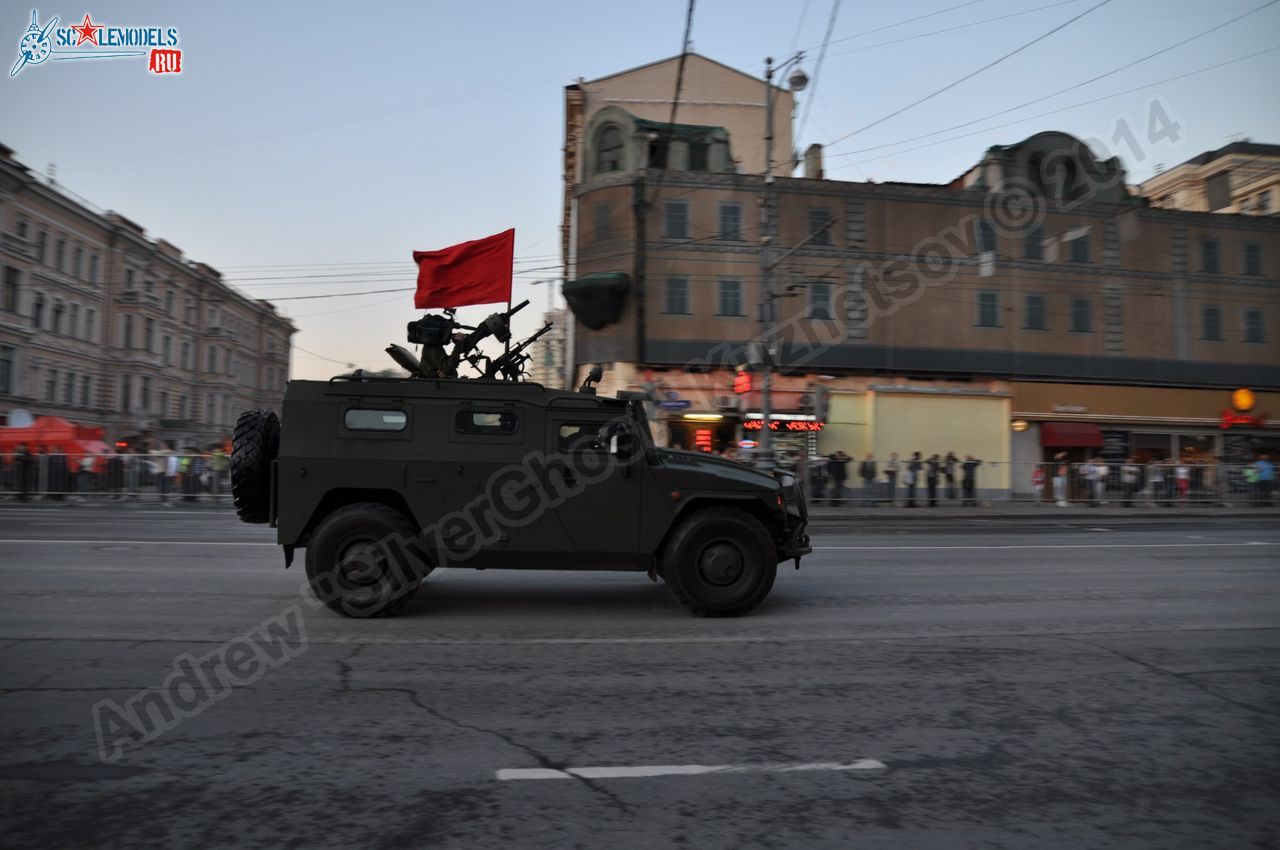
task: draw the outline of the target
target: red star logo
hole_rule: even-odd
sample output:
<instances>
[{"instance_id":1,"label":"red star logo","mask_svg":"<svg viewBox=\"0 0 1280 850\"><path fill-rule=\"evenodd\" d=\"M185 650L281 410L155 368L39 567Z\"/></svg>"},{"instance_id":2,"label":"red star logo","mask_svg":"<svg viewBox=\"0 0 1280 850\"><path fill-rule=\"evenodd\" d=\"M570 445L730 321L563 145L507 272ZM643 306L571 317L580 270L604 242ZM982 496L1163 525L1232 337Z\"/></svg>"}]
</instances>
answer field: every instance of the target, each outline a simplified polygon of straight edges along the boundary
<instances>
[{"instance_id":1,"label":"red star logo","mask_svg":"<svg viewBox=\"0 0 1280 850\"><path fill-rule=\"evenodd\" d=\"M76 47L88 41L96 46L100 46L98 39L98 33L104 26L92 24L89 13L87 13L82 24L70 28L77 33L77 38Z\"/></svg>"}]
</instances>

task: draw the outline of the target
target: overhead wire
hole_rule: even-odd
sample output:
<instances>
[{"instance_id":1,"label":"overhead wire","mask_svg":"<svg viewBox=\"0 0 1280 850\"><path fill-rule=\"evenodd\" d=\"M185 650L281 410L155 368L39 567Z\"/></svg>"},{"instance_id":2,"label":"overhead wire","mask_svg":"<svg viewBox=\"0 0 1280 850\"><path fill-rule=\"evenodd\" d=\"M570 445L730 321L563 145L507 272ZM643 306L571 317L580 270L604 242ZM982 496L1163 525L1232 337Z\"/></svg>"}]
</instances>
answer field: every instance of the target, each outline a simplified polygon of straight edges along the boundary
<instances>
[{"instance_id":1,"label":"overhead wire","mask_svg":"<svg viewBox=\"0 0 1280 850\"><path fill-rule=\"evenodd\" d=\"M1112 0L1103 0L1081 13L1058 25L979 68L888 114L842 136L826 145L829 147L855 135L859 134L899 115L955 87L1033 46L1094 11L1108 4ZM1271 0L1271 2L1280 2L1280 0Z\"/></svg>"},{"instance_id":2,"label":"overhead wire","mask_svg":"<svg viewBox=\"0 0 1280 850\"><path fill-rule=\"evenodd\" d=\"M805 105L802 119L796 134L796 138L802 138L804 130L816 96L817 86L830 39L837 17L841 0L833 0L832 8L824 38L810 83L809 93L805 99Z\"/></svg>"}]
</instances>

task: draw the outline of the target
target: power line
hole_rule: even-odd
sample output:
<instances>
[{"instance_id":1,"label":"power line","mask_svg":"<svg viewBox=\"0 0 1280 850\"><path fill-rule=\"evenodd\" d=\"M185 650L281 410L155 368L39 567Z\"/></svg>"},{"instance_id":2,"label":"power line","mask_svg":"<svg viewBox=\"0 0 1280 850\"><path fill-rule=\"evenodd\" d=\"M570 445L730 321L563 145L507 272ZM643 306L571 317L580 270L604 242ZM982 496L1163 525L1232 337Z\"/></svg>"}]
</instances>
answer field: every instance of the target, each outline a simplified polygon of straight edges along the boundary
<instances>
[{"instance_id":1,"label":"power line","mask_svg":"<svg viewBox=\"0 0 1280 850\"><path fill-rule=\"evenodd\" d=\"M837 169L850 165L860 165L888 157L910 152L989 132L993 130L1012 126L1140 91L1251 59L1280 49L1280 44L1267 49L1188 72L1121 91L989 127L912 147L879 156L842 164ZM832 159L904 144L915 139L907 139L893 143L830 155ZM936 132L913 138L925 138L937 134ZM995 114L1004 114L1012 109Z\"/></svg>"},{"instance_id":2,"label":"power line","mask_svg":"<svg viewBox=\"0 0 1280 850\"><path fill-rule=\"evenodd\" d=\"M831 154L832 158L908 143L972 125L1036 104L1121 72L1214 32L1279 2L1280 0L1271 0L1267 3L1209 29L1106 72L1056 91L982 117L928 133L884 145L880 145L845 153ZM859 130L841 137L827 146L830 147L861 131Z\"/></svg>"},{"instance_id":3,"label":"power line","mask_svg":"<svg viewBox=\"0 0 1280 850\"><path fill-rule=\"evenodd\" d=\"M799 128L796 134L797 139L802 137L816 94L818 80L839 9L841 0L833 0L832 8L824 38L811 82L810 94L805 101L805 108Z\"/></svg>"},{"instance_id":4,"label":"power line","mask_svg":"<svg viewBox=\"0 0 1280 850\"><path fill-rule=\"evenodd\" d=\"M789 51L789 53L794 54L807 16L807 11L809 7L809 0L804 0L800 15Z\"/></svg>"},{"instance_id":5,"label":"power line","mask_svg":"<svg viewBox=\"0 0 1280 850\"><path fill-rule=\"evenodd\" d=\"M671 141L674 135L676 117L681 96L684 72L690 45L690 37L695 4L695 0L688 0L685 25L682 40L681 52L679 58L669 121L668 122L662 147L662 164L656 176L653 196L647 201L646 205L656 202L662 188L663 179L668 169L671 156Z\"/></svg>"},{"instance_id":6,"label":"power line","mask_svg":"<svg viewBox=\"0 0 1280 850\"><path fill-rule=\"evenodd\" d=\"M899 109L841 137L828 144L830 146L860 133L913 108L995 66L1050 36L1099 8L1108 4L1112 0L1104 0L1024 44L970 73ZM1271 2L1280 2L1280 0L1271 0Z\"/></svg>"},{"instance_id":7,"label":"power line","mask_svg":"<svg viewBox=\"0 0 1280 850\"><path fill-rule=\"evenodd\" d=\"M840 43L861 37L940 15L963 8L985 2L985 0L968 0L968 2L961 3L950 7L899 21L879 27L836 39L832 43ZM1071 0L1072 3L1078 0Z\"/></svg>"}]
</instances>

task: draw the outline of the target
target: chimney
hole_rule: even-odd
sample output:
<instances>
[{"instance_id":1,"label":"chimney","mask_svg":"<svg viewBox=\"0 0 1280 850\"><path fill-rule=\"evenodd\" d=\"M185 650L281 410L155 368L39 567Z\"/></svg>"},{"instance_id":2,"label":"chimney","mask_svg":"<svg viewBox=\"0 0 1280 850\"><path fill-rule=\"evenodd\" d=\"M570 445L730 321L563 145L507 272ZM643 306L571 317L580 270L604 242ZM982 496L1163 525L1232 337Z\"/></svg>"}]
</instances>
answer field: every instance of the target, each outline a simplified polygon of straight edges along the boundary
<instances>
[{"instance_id":1,"label":"chimney","mask_svg":"<svg viewBox=\"0 0 1280 850\"><path fill-rule=\"evenodd\" d=\"M807 148L804 155L804 178L820 180L824 178L822 160L822 145L814 143Z\"/></svg>"}]
</instances>

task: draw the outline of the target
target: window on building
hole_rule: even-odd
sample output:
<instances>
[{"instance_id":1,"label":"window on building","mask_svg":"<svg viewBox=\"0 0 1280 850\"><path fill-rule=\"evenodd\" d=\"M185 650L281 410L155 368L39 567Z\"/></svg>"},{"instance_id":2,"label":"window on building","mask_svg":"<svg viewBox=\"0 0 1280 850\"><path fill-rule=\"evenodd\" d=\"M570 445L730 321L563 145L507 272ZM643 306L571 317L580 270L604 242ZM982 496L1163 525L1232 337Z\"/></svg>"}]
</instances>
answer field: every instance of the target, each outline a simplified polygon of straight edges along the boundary
<instances>
[{"instance_id":1,"label":"window on building","mask_svg":"<svg viewBox=\"0 0 1280 850\"><path fill-rule=\"evenodd\" d=\"M14 380L15 348L8 346L0 346L0 395L10 395L15 393Z\"/></svg>"},{"instance_id":2,"label":"window on building","mask_svg":"<svg viewBox=\"0 0 1280 850\"><path fill-rule=\"evenodd\" d=\"M67 333L71 336L76 337L79 335L80 323L79 324L80 304L73 303L70 307L69 326Z\"/></svg>"},{"instance_id":3,"label":"window on building","mask_svg":"<svg viewBox=\"0 0 1280 850\"><path fill-rule=\"evenodd\" d=\"M90 376L86 375L81 377L81 386L80 407L85 408L91 407L91 398L92 380Z\"/></svg>"},{"instance_id":4,"label":"window on building","mask_svg":"<svg viewBox=\"0 0 1280 850\"><path fill-rule=\"evenodd\" d=\"M1243 274L1251 276L1260 276L1262 273L1262 257L1261 246L1256 243L1249 243L1244 245L1243 250Z\"/></svg>"},{"instance_id":5,"label":"window on building","mask_svg":"<svg viewBox=\"0 0 1280 850\"><path fill-rule=\"evenodd\" d=\"M725 316L743 316L742 307L741 280L728 279L719 281L719 292L718 315Z\"/></svg>"},{"instance_id":6,"label":"window on building","mask_svg":"<svg viewBox=\"0 0 1280 850\"><path fill-rule=\"evenodd\" d=\"M140 376L140 408L147 413L152 411L151 405L152 401L151 389L152 378L148 376Z\"/></svg>"},{"instance_id":7,"label":"window on building","mask_svg":"<svg viewBox=\"0 0 1280 850\"><path fill-rule=\"evenodd\" d=\"M119 403L118 407L121 412L127 412L131 410L131 380L130 376L126 375L121 378L119 399Z\"/></svg>"},{"instance_id":8,"label":"window on building","mask_svg":"<svg viewBox=\"0 0 1280 850\"><path fill-rule=\"evenodd\" d=\"M832 320L834 316L831 302L832 298L832 285L825 283L811 283L807 286L808 292L808 318L812 320Z\"/></svg>"},{"instance_id":9,"label":"window on building","mask_svg":"<svg viewBox=\"0 0 1280 850\"><path fill-rule=\"evenodd\" d=\"M165 314L171 317L174 315L175 292L171 289L170 289L166 291L164 307Z\"/></svg>"},{"instance_id":10,"label":"window on building","mask_svg":"<svg viewBox=\"0 0 1280 850\"><path fill-rule=\"evenodd\" d=\"M169 405L169 392L163 389L159 394L158 414L163 418L169 418L171 411Z\"/></svg>"},{"instance_id":11,"label":"window on building","mask_svg":"<svg viewBox=\"0 0 1280 850\"><path fill-rule=\"evenodd\" d=\"M1087 298L1073 298L1071 306L1071 331L1077 333L1092 333L1092 300Z\"/></svg>"},{"instance_id":12,"label":"window on building","mask_svg":"<svg viewBox=\"0 0 1280 850\"><path fill-rule=\"evenodd\" d=\"M56 402L56 393L59 376L58 370L51 370L46 382L45 391L45 400L50 403Z\"/></svg>"},{"instance_id":13,"label":"window on building","mask_svg":"<svg viewBox=\"0 0 1280 850\"><path fill-rule=\"evenodd\" d=\"M1222 340L1222 312L1219 306L1210 305L1202 307L1202 340Z\"/></svg>"},{"instance_id":14,"label":"window on building","mask_svg":"<svg viewBox=\"0 0 1280 850\"><path fill-rule=\"evenodd\" d=\"M155 319L147 317L144 321L144 348L147 353L155 353L156 349L155 344Z\"/></svg>"},{"instance_id":15,"label":"window on building","mask_svg":"<svg viewBox=\"0 0 1280 850\"><path fill-rule=\"evenodd\" d=\"M810 245L828 246L833 244L830 225L831 215L829 210L821 208L808 209L808 232L811 237Z\"/></svg>"},{"instance_id":16,"label":"window on building","mask_svg":"<svg viewBox=\"0 0 1280 850\"><path fill-rule=\"evenodd\" d=\"M1046 313L1046 301L1045 296L1037 294L1030 294L1026 296L1025 309L1025 319L1024 328L1034 330L1047 330Z\"/></svg>"},{"instance_id":17,"label":"window on building","mask_svg":"<svg viewBox=\"0 0 1280 850\"><path fill-rule=\"evenodd\" d=\"M66 254L66 239L60 236L55 243L54 266L58 272L65 272Z\"/></svg>"},{"instance_id":18,"label":"window on building","mask_svg":"<svg viewBox=\"0 0 1280 850\"><path fill-rule=\"evenodd\" d=\"M977 222L977 245L979 253L995 253L997 245L996 233L994 225L988 221L983 220Z\"/></svg>"},{"instance_id":19,"label":"window on building","mask_svg":"<svg viewBox=\"0 0 1280 850\"><path fill-rule=\"evenodd\" d=\"M1257 201L1257 209L1260 214L1270 214L1271 206L1271 195L1270 190L1265 190L1259 194Z\"/></svg>"},{"instance_id":20,"label":"window on building","mask_svg":"<svg viewBox=\"0 0 1280 850\"><path fill-rule=\"evenodd\" d=\"M207 349L207 354L206 371L210 374L216 373L217 369L217 351L216 347L211 345Z\"/></svg>"},{"instance_id":21,"label":"window on building","mask_svg":"<svg viewBox=\"0 0 1280 850\"><path fill-rule=\"evenodd\" d=\"M189 325L193 325L196 323L197 309L197 305L195 299L187 299L185 307L185 312L184 321Z\"/></svg>"},{"instance_id":22,"label":"window on building","mask_svg":"<svg viewBox=\"0 0 1280 850\"><path fill-rule=\"evenodd\" d=\"M684 278L668 278L665 285L664 302L664 313L670 314L681 315L690 313L689 304L688 279Z\"/></svg>"},{"instance_id":23,"label":"window on building","mask_svg":"<svg viewBox=\"0 0 1280 850\"><path fill-rule=\"evenodd\" d=\"M688 169L691 171L707 171L709 166L709 145L705 142L690 142L688 146Z\"/></svg>"},{"instance_id":24,"label":"window on building","mask_svg":"<svg viewBox=\"0 0 1280 850\"><path fill-rule=\"evenodd\" d=\"M29 221L23 217L18 217L16 221L15 234L21 239L27 239L29 234Z\"/></svg>"},{"instance_id":25,"label":"window on building","mask_svg":"<svg viewBox=\"0 0 1280 850\"><path fill-rule=\"evenodd\" d=\"M669 201L664 204L664 237L669 238L677 238L681 239L688 238L688 204L684 201Z\"/></svg>"},{"instance_id":26,"label":"window on building","mask_svg":"<svg viewBox=\"0 0 1280 850\"><path fill-rule=\"evenodd\" d=\"M1069 241L1070 249L1070 261L1076 263L1086 263L1090 262L1090 238L1087 233Z\"/></svg>"},{"instance_id":27,"label":"window on building","mask_svg":"<svg viewBox=\"0 0 1280 850\"><path fill-rule=\"evenodd\" d=\"M99 258L96 253L89 256L88 271L88 281L96 285L99 281Z\"/></svg>"},{"instance_id":28,"label":"window on building","mask_svg":"<svg viewBox=\"0 0 1280 850\"><path fill-rule=\"evenodd\" d=\"M123 326L121 347L127 350L133 348L134 316L126 314L123 318Z\"/></svg>"},{"instance_id":29,"label":"window on building","mask_svg":"<svg viewBox=\"0 0 1280 850\"><path fill-rule=\"evenodd\" d=\"M726 202L719 204L719 238L724 241L742 241L742 204Z\"/></svg>"},{"instance_id":30,"label":"window on building","mask_svg":"<svg viewBox=\"0 0 1280 850\"><path fill-rule=\"evenodd\" d=\"M669 150L669 144L667 139L663 138L659 138L650 141L648 147L648 153L647 164L650 169L665 169L667 166L667 161Z\"/></svg>"},{"instance_id":31,"label":"window on building","mask_svg":"<svg viewBox=\"0 0 1280 850\"><path fill-rule=\"evenodd\" d=\"M44 314L46 303L46 299L43 293L37 293L34 298L33 302L32 323L34 328L42 331L44 323Z\"/></svg>"},{"instance_id":32,"label":"window on building","mask_svg":"<svg viewBox=\"0 0 1280 850\"><path fill-rule=\"evenodd\" d=\"M1244 316L1245 334L1244 341L1251 343L1261 343L1265 342L1264 322L1263 311L1259 309L1247 309Z\"/></svg>"},{"instance_id":33,"label":"window on building","mask_svg":"<svg viewBox=\"0 0 1280 850\"><path fill-rule=\"evenodd\" d=\"M611 212L610 205L606 203L599 203L593 206L593 237L595 241L603 241L612 238L611 227Z\"/></svg>"},{"instance_id":34,"label":"window on building","mask_svg":"<svg viewBox=\"0 0 1280 850\"><path fill-rule=\"evenodd\" d=\"M274 367L267 367L266 374L267 382L267 386L274 389L275 381L275 371Z\"/></svg>"},{"instance_id":35,"label":"window on building","mask_svg":"<svg viewBox=\"0 0 1280 850\"><path fill-rule=\"evenodd\" d=\"M52 312L52 331L56 334L61 334L65 333L63 321L66 309L64 302L60 299L54 301Z\"/></svg>"},{"instance_id":36,"label":"window on building","mask_svg":"<svg viewBox=\"0 0 1280 850\"><path fill-rule=\"evenodd\" d=\"M999 327L999 293L991 291L983 291L978 293L977 312L977 327Z\"/></svg>"},{"instance_id":37,"label":"window on building","mask_svg":"<svg viewBox=\"0 0 1280 850\"><path fill-rule=\"evenodd\" d=\"M1218 274L1220 270L1219 253L1219 242L1215 239L1206 238L1201 240L1201 272Z\"/></svg>"},{"instance_id":38,"label":"window on building","mask_svg":"<svg viewBox=\"0 0 1280 850\"><path fill-rule=\"evenodd\" d=\"M73 251L72 270L72 275L78 279L82 279L83 265L83 247L77 243Z\"/></svg>"},{"instance_id":39,"label":"window on building","mask_svg":"<svg viewBox=\"0 0 1280 850\"><path fill-rule=\"evenodd\" d=\"M163 335L161 349L163 363L166 367L172 365L171 360L172 339L170 335Z\"/></svg>"},{"instance_id":40,"label":"window on building","mask_svg":"<svg viewBox=\"0 0 1280 850\"><path fill-rule=\"evenodd\" d=\"M75 377L76 376L69 372L64 375L63 394L63 405L69 407L73 405L74 401Z\"/></svg>"},{"instance_id":41,"label":"window on building","mask_svg":"<svg viewBox=\"0 0 1280 850\"><path fill-rule=\"evenodd\" d=\"M48 234L44 229L40 230L37 238L36 253L36 259L39 264L46 265Z\"/></svg>"},{"instance_id":42,"label":"window on building","mask_svg":"<svg viewBox=\"0 0 1280 850\"><path fill-rule=\"evenodd\" d=\"M1041 260L1043 257L1043 228L1040 224L1027 228L1024 232L1024 258L1032 260Z\"/></svg>"},{"instance_id":43,"label":"window on building","mask_svg":"<svg viewBox=\"0 0 1280 850\"><path fill-rule=\"evenodd\" d=\"M95 337L96 329L96 310L93 308L88 308L85 315L84 338L88 341L93 342Z\"/></svg>"},{"instance_id":44,"label":"window on building","mask_svg":"<svg viewBox=\"0 0 1280 850\"><path fill-rule=\"evenodd\" d=\"M12 267L5 267L3 283L3 290L0 294L0 309L9 312L17 312L19 300L19 269Z\"/></svg>"},{"instance_id":45,"label":"window on building","mask_svg":"<svg viewBox=\"0 0 1280 850\"><path fill-rule=\"evenodd\" d=\"M181 354L181 368L188 371L191 367L191 343L188 341L184 341L182 345Z\"/></svg>"},{"instance_id":46,"label":"window on building","mask_svg":"<svg viewBox=\"0 0 1280 850\"><path fill-rule=\"evenodd\" d=\"M188 398L184 395L178 395L176 416L179 420L188 420Z\"/></svg>"},{"instance_id":47,"label":"window on building","mask_svg":"<svg viewBox=\"0 0 1280 850\"><path fill-rule=\"evenodd\" d=\"M131 291L134 289L135 279L135 273L133 269L125 269L125 289Z\"/></svg>"},{"instance_id":48,"label":"window on building","mask_svg":"<svg viewBox=\"0 0 1280 850\"><path fill-rule=\"evenodd\" d=\"M622 133L618 127L610 125L601 129L597 135L596 166L596 173L614 172L623 170L624 143Z\"/></svg>"}]
</instances>

